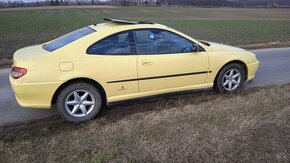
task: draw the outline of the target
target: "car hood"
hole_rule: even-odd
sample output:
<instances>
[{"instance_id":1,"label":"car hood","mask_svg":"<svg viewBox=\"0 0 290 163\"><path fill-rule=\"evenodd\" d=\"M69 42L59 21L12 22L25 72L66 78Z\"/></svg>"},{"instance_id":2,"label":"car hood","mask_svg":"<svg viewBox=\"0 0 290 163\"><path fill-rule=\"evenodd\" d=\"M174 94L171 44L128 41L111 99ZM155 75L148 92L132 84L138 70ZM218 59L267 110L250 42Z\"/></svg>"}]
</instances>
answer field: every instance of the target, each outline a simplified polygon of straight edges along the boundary
<instances>
[{"instance_id":1,"label":"car hood","mask_svg":"<svg viewBox=\"0 0 290 163\"><path fill-rule=\"evenodd\" d=\"M211 45L208 47L212 48L213 51L245 51L244 49L236 47L223 44L212 42L207 42Z\"/></svg>"},{"instance_id":2,"label":"car hood","mask_svg":"<svg viewBox=\"0 0 290 163\"><path fill-rule=\"evenodd\" d=\"M46 54L50 52L44 50L42 47L44 44L38 44L40 45L36 45L22 48L18 50L14 53L14 60L17 61L22 61L38 59L42 57Z\"/></svg>"}]
</instances>

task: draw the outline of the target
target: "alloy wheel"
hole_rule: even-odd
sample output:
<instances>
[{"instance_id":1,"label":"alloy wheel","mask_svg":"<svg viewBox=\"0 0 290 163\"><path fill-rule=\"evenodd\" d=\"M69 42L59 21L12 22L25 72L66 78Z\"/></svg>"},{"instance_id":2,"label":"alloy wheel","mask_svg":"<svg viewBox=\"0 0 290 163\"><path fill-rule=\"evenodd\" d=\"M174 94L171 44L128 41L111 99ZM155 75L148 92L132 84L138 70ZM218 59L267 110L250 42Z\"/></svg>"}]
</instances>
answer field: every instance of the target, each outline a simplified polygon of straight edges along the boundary
<instances>
[{"instance_id":1,"label":"alloy wheel","mask_svg":"<svg viewBox=\"0 0 290 163\"><path fill-rule=\"evenodd\" d=\"M65 104L65 108L68 113L72 116L77 117L83 117L91 113L95 105L95 99L93 95L89 91L85 90L76 90L72 92L66 97Z\"/></svg>"},{"instance_id":2,"label":"alloy wheel","mask_svg":"<svg viewBox=\"0 0 290 163\"><path fill-rule=\"evenodd\" d=\"M236 69L231 69L229 70L224 74L222 82L224 89L226 89L228 91L232 91L236 89L239 85L241 81L241 73Z\"/></svg>"}]
</instances>

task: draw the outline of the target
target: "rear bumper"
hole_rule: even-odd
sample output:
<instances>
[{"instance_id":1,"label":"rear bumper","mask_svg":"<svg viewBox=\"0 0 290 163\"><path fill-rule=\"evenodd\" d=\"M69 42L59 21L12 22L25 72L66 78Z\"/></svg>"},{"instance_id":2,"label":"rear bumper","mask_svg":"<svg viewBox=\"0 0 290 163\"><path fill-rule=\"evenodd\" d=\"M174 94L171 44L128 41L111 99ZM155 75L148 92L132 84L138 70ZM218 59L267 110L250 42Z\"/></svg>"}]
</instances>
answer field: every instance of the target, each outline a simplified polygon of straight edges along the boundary
<instances>
[{"instance_id":1,"label":"rear bumper","mask_svg":"<svg viewBox=\"0 0 290 163\"><path fill-rule=\"evenodd\" d=\"M60 85L60 83L56 82L47 82L27 83L21 83L9 76L10 83L12 88L15 93L15 96L18 103L21 107L28 108L32 108L47 109L51 108L51 104L53 96L55 92Z\"/></svg>"},{"instance_id":2,"label":"rear bumper","mask_svg":"<svg viewBox=\"0 0 290 163\"><path fill-rule=\"evenodd\" d=\"M254 78L256 74L257 70L259 66L259 61L258 61L251 63L247 64L247 81L250 83Z\"/></svg>"}]
</instances>

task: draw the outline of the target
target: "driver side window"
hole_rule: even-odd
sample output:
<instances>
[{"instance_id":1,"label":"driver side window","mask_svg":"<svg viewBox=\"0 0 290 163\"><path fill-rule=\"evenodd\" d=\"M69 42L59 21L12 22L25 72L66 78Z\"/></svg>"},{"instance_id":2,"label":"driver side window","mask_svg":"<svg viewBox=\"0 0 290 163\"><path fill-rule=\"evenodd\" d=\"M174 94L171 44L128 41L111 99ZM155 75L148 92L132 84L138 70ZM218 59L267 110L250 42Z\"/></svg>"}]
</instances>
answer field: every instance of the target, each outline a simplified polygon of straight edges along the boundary
<instances>
[{"instance_id":1,"label":"driver side window","mask_svg":"<svg viewBox=\"0 0 290 163\"><path fill-rule=\"evenodd\" d=\"M178 35L174 33L165 30L157 29L142 29L140 30L135 30L136 41L138 46L139 54L168 54L183 53L187 53L192 52L193 46L193 42Z\"/></svg>"}]
</instances>

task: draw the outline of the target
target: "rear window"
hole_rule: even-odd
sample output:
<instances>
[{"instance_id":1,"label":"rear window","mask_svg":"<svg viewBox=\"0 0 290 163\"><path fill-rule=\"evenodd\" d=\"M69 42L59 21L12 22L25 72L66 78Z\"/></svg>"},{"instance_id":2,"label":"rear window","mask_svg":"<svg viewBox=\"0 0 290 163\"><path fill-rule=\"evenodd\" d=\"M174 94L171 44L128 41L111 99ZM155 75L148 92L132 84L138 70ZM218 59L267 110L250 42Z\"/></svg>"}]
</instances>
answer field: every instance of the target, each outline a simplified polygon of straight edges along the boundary
<instances>
[{"instance_id":1,"label":"rear window","mask_svg":"<svg viewBox=\"0 0 290 163\"><path fill-rule=\"evenodd\" d=\"M49 43L44 45L43 48L44 49L50 52L51 52L60 48L72 42L81 38L94 32L96 31L91 28L87 27L86 27L79 29L65 35Z\"/></svg>"}]
</instances>

